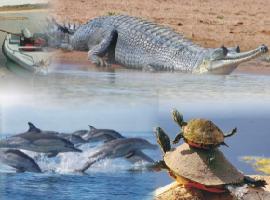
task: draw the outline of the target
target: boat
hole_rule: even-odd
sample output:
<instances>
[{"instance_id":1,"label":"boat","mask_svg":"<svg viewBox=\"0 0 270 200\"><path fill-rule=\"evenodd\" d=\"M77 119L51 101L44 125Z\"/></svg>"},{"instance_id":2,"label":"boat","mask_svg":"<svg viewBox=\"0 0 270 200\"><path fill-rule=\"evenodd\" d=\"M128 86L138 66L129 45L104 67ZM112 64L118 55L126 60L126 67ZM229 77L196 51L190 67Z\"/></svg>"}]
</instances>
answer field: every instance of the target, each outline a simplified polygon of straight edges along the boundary
<instances>
[{"instance_id":1,"label":"boat","mask_svg":"<svg viewBox=\"0 0 270 200\"><path fill-rule=\"evenodd\" d=\"M50 63L51 57L50 52L43 46L35 43L31 44L23 44L22 46L22 41L21 41L23 37L18 34L7 34L7 35L2 46L2 50L4 55L10 60L14 62L20 66L21 67L31 72L39 74L47 74L48 72L48 67ZM34 38L38 38L37 36Z\"/></svg>"}]
</instances>

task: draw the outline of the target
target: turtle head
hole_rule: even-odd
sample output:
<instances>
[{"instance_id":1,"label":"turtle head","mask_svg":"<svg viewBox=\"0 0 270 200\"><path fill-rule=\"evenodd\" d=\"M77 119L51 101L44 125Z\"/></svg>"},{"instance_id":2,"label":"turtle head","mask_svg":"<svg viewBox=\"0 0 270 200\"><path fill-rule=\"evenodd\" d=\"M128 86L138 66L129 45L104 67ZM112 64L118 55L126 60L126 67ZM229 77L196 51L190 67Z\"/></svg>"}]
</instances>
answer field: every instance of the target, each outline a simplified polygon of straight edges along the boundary
<instances>
[{"instance_id":1,"label":"turtle head","mask_svg":"<svg viewBox=\"0 0 270 200\"><path fill-rule=\"evenodd\" d=\"M219 48L212 49L208 49L208 51L204 54L203 58L198 66L193 72L196 73L202 73L223 74L229 74L240 64L244 62L248 61L268 52L268 50L267 46L263 45L262 45L257 48L253 50L245 52L240 53L240 48L238 47L233 47L227 48L223 46Z\"/></svg>"},{"instance_id":2,"label":"turtle head","mask_svg":"<svg viewBox=\"0 0 270 200\"><path fill-rule=\"evenodd\" d=\"M157 142L160 146L163 152L163 153L167 153L166 152L171 150L170 138L169 137L161 127L156 127L154 131L156 135Z\"/></svg>"},{"instance_id":3,"label":"turtle head","mask_svg":"<svg viewBox=\"0 0 270 200\"><path fill-rule=\"evenodd\" d=\"M172 111L172 117L173 119L181 128L187 124L188 123L184 122L183 116L178 110L174 109Z\"/></svg>"}]
</instances>

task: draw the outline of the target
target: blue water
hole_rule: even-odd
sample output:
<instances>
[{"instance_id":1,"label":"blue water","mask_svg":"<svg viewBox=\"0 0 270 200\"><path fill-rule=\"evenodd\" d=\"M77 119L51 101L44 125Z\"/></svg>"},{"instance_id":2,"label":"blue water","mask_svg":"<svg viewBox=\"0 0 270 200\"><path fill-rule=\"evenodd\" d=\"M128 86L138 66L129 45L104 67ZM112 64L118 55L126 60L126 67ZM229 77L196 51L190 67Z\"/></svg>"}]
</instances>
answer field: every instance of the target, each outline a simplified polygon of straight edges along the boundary
<instances>
[{"instance_id":1,"label":"blue water","mask_svg":"<svg viewBox=\"0 0 270 200\"><path fill-rule=\"evenodd\" d=\"M0 179L1 181L0 196L2 200L11 199L83 199L138 199L152 199L152 195L148 192L155 189L156 185L156 174L146 172L140 173L120 172L115 173L95 173L82 176L78 175L41 174L32 174L28 173L22 174L10 174L6 173L1 175Z\"/></svg>"},{"instance_id":2,"label":"blue water","mask_svg":"<svg viewBox=\"0 0 270 200\"><path fill-rule=\"evenodd\" d=\"M264 76L241 74L233 74L229 76L200 76L175 73L146 73L138 71L118 70L110 72L98 70L92 67L69 65L51 66L49 76L43 77L10 72L14 78L0 78L0 128L1 138L25 131L27 127L27 122L31 121L41 129L65 132L70 132L80 129L87 129L88 125L92 125L98 128L106 128L115 129L127 137L142 137L155 144L155 139L152 130L154 126L161 126L173 138L179 129L170 117L171 108L176 108L182 111L186 120L196 117L211 118L225 133L237 126L238 134L225 140L230 147L221 148L229 160L242 171L247 174L257 173L249 165L242 162L240 158L245 155L264 156L270 156L270 113L270 76ZM56 159L41 159L37 161L43 170L49 171L42 174L34 174L30 173L16 174L12 169L0 166L0 200L19 199L79 199L152 199L151 193L158 187L168 184L172 181L165 172L129 171L133 168L138 166L130 164L123 159L109 160L104 160L92 166L86 175L81 175L71 172L79 165L94 151L96 145L84 148L84 153L80 155L70 153L61 155ZM161 152L157 150L144 152L156 160L161 159ZM4 59L0 55L0 63L6 63ZM36 155L28 152L31 157ZM5 22L6 27L9 22Z\"/></svg>"}]
</instances>

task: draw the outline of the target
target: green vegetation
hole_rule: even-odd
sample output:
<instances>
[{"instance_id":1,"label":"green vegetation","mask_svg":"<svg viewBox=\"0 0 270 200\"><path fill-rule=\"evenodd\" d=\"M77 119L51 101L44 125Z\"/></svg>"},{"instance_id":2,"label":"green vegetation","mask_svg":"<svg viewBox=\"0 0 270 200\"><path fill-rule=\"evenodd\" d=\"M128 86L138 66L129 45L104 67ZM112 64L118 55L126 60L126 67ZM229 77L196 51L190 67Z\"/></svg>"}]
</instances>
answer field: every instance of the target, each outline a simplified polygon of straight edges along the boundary
<instances>
[{"instance_id":1,"label":"green vegetation","mask_svg":"<svg viewBox=\"0 0 270 200\"><path fill-rule=\"evenodd\" d=\"M107 15L111 16L116 15L118 14L115 12L108 12Z\"/></svg>"},{"instance_id":2,"label":"green vegetation","mask_svg":"<svg viewBox=\"0 0 270 200\"><path fill-rule=\"evenodd\" d=\"M270 175L270 158L258 157L248 156L246 156L242 158L244 161L252 165L256 170L264 173L268 175Z\"/></svg>"},{"instance_id":3,"label":"green vegetation","mask_svg":"<svg viewBox=\"0 0 270 200\"><path fill-rule=\"evenodd\" d=\"M0 11L9 11L24 10L40 9L47 9L49 8L49 4L24 4L22 5L6 6L4 6L0 7Z\"/></svg>"},{"instance_id":4,"label":"green vegetation","mask_svg":"<svg viewBox=\"0 0 270 200\"><path fill-rule=\"evenodd\" d=\"M224 17L222 16L217 16L218 19L224 19Z\"/></svg>"}]
</instances>

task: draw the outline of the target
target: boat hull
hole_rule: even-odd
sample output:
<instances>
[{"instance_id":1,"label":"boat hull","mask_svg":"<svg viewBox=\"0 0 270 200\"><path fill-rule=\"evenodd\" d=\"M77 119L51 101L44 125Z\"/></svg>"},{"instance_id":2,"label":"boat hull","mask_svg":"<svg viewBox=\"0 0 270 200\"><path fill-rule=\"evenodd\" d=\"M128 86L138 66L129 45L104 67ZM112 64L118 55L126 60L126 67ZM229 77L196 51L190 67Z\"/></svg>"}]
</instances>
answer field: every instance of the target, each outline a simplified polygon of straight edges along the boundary
<instances>
[{"instance_id":1,"label":"boat hull","mask_svg":"<svg viewBox=\"0 0 270 200\"><path fill-rule=\"evenodd\" d=\"M6 37L2 46L2 50L4 55L10 60L14 62L20 66L21 67L31 72L44 74L47 69L44 69L48 67L44 67L41 63L49 63L50 55L49 57L49 52L37 51L21 51L20 48L19 44L10 44L9 39L10 41L11 36L9 33Z\"/></svg>"}]
</instances>

